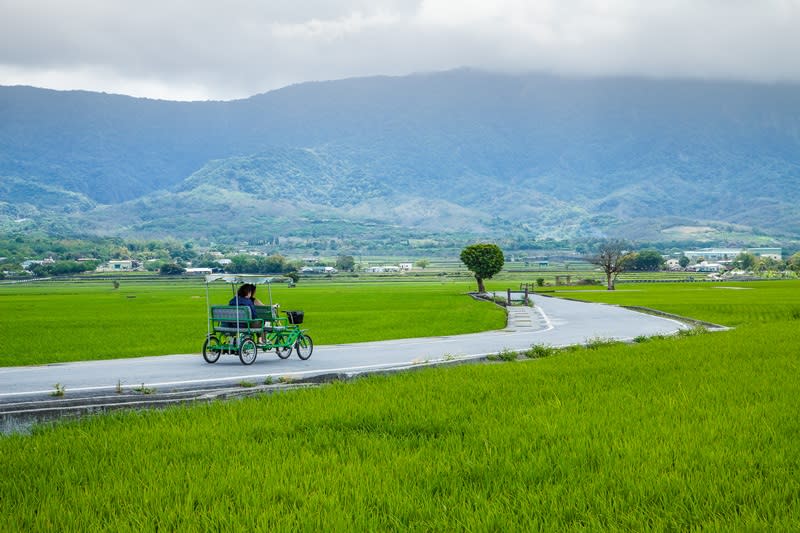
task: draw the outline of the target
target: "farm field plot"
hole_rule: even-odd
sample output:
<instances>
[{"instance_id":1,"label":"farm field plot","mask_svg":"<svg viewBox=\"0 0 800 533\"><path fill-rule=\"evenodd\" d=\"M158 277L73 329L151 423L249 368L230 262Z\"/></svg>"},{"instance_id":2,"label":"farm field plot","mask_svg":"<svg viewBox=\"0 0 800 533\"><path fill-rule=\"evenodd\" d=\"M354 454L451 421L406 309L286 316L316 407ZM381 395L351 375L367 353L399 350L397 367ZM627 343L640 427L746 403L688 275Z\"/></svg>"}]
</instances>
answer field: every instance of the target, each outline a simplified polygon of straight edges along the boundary
<instances>
[{"instance_id":1,"label":"farm field plot","mask_svg":"<svg viewBox=\"0 0 800 533\"><path fill-rule=\"evenodd\" d=\"M799 284L761 283L746 291L696 287L644 287L640 292L588 293L574 295L683 311L694 317L738 325L728 332L652 339L629 345L596 343L589 347L562 350L549 357L503 363L433 369L239 401L167 409L162 411L121 413L35 429L32 434L0 437L0 496L6 509L0 518L2 530L197 530L220 529L243 530L660 530L791 531L800 523L800 418L800 369L797 339L800 323ZM690 303L683 291L698 290Z\"/></svg>"},{"instance_id":2,"label":"farm field plot","mask_svg":"<svg viewBox=\"0 0 800 533\"><path fill-rule=\"evenodd\" d=\"M0 286L0 366L39 364L69 361L199 352L207 331L206 285L199 280L173 282L123 281L117 290L108 282L58 282ZM280 303L282 310L301 309L305 311L305 326L318 345L465 333L504 328L506 318L501 308L463 296L472 286L466 283L379 283L300 284L292 289L279 284L272 287L273 301ZM232 295L230 286L222 284L209 286L211 304L226 304ZM256 296L268 301L267 287L260 287Z\"/></svg>"},{"instance_id":3,"label":"farm field plot","mask_svg":"<svg viewBox=\"0 0 800 533\"><path fill-rule=\"evenodd\" d=\"M738 283L687 283L638 285L621 283L614 292L601 289L589 290L579 287L560 287L553 295L580 299L587 301L650 307L663 311L728 326L769 322L788 318L800 318L800 280Z\"/></svg>"}]
</instances>

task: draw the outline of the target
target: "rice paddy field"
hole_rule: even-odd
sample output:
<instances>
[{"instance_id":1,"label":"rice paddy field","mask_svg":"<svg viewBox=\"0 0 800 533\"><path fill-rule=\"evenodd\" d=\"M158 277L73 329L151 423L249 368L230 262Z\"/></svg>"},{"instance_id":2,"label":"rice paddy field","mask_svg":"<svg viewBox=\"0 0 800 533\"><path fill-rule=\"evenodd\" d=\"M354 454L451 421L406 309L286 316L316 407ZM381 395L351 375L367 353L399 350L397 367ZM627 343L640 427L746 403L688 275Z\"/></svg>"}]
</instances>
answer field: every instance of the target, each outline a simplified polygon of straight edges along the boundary
<instances>
[{"instance_id":1,"label":"rice paddy field","mask_svg":"<svg viewBox=\"0 0 800 533\"><path fill-rule=\"evenodd\" d=\"M587 290L576 287L562 287L552 294L589 301L638 306L651 307L666 312L728 326L750 325L780 321L787 319L800 320L800 280L785 281L762 281L745 283L705 282L674 284L670 283L640 284L618 284L615 292L602 289Z\"/></svg>"},{"instance_id":2,"label":"rice paddy field","mask_svg":"<svg viewBox=\"0 0 800 533\"><path fill-rule=\"evenodd\" d=\"M137 412L123 412L37 428L31 434L0 437L0 528L4 531L83 530L153 531L157 530L512 531L638 531L642 530L797 531L800 518L800 282L765 282L732 286L689 284L649 285L633 291L570 293L572 297L657 308L735 327L730 331L648 339L629 345L600 343L558 351L535 348L515 361L422 370L237 401Z\"/></svg>"},{"instance_id":3,"label":"rice paddy field","mask_svg":"<svg viewBox=\"0 0 800 533\"><path fill-rule=\"evenodd\" d=\"M0 285L0 366L10 366L181 353L199 353L205 338L207 325L206 286L201 280L154 281L122 280L117 290L110 281L62 282L39 282L32 284ZM505 327L505 316L501 308L463 296L473 287L469 282L406 283L376 282L372 283L301 283L293 288L277 284L271 289L273 301L281 304L283 310L299 309L305 312L304 326L317 345L476 332ZM224 284L210 284L208 297L211 304L226 305L232 296L231 286ZM270 297L266 287L260 287L255 295L267 303Z\"/></svg>"}]
</instances>

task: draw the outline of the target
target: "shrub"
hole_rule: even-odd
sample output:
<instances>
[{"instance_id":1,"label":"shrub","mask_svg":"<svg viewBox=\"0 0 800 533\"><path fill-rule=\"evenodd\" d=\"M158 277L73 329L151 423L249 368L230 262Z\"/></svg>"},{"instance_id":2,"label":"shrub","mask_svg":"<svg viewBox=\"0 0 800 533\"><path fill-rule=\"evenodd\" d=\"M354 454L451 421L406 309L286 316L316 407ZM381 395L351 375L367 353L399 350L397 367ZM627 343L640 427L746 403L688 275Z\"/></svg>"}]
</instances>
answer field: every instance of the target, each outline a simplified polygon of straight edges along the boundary
<instances>
[{"instance_id":1,"label":"shrub","mask_svg":"<svg viewBox=\"0 0 800 533\"><path fill-rule=\"evenodd\" d=\"M524 352L524 355L529 358L539 358L548 357L557 353L558 349L554 347L545 345L537 344L533 344L529 349Z\"/></svg>"},{"instance_id":2,"label":"shrub","mask_svg":"<svg viewBox=\"0 0 800 533\"><path fill-rule=\"evenodd\" d=\"M594 337L586 340L585 347L591 350L597 349L604 346L608 346L616 344L619 344L619 342L612 339L605 339L601 337Z\"/></svg>"},{"instance_id":3,"label":"shrub","mask_svg":"<svg viewBox=\"0 0 800 533\"><path fill-rule=\"evenodd\" d=\"M502 349L496 356L489 358L492 360L513 361L517 360L519 354L516 352L507 348Z\"/></svg>"},{"instance_id":4,"label":"shrub","mask_svg":"<svg viewBox=\"0 0 800 533\"><path fill-rule=\"evenodd\" d=\"M678 336L683 337L689 337L701 335L707 333L707 331L704 327L700 326L696 326L690 329L682 329L678 331Z\"/></svg>"},{"instance_id":5,"label":"shrub","mask_svg":"<svg viewBox=\"0 0 800 533\"><path fill-rule=\"evenodd\" d=\"M159 274L164 275L179 275L184 273L184 268L179 265L175 263L166 263L161 266L159 270Z\"/></svg>"}]
</instances>

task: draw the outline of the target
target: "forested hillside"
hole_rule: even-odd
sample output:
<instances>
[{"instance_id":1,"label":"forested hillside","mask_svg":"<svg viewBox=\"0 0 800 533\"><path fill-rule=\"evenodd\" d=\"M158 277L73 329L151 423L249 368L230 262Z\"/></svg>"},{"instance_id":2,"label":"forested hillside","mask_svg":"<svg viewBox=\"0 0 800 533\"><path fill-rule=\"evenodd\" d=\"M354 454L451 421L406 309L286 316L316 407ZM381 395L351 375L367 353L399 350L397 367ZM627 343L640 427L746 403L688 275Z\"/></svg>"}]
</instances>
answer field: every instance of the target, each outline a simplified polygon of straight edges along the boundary
<instances>
[{"instance_id":1,"label":"forested hillside","mask_svg":"<svg viewBox=\"0 0 800 533\"><path fill-rule=\"evenodd\" d=\"M399 77L378 77L302 84L236 101L179 103L84 92L59 92L23 87L0 87L0 224L13 231L15 220L67 231L197 237L213 226L238 237L260 232L264 218L285 234L304 234L313 222L315 233L364 234L376 227L477 234L528 233L535 237L575 237L611 234L649 240L687 235L719 240L745 238L750 235L796 238L800 228L800 86L626 78L584 79L531 75L503 75L467 70Z\"/></svg>"}]
</instances>

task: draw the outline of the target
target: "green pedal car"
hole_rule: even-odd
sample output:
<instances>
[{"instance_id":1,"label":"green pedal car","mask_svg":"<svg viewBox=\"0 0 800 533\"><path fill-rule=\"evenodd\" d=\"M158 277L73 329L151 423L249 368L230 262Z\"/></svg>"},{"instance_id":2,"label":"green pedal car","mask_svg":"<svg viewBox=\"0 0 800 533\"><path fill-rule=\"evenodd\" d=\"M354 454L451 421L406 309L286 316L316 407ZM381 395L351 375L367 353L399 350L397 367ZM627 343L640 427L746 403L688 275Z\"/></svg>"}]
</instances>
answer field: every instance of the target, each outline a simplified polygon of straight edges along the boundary
<instances>
[{"instance_id":1,"label":"green pedal car","mask_svg":"<svg viewBox=\"0 0 800 533\"><path fill-rule=\"evenodd\" d=\"M250 275L211 274L206 277L208 320L207 334L202 351L205 362L216 363L222 354L237 355L243 364L249 365L255 362L259 350L266 352L274 350L280 359L288 359L294 349L301 360L307 360L313 352L313 342L311 337L300 327L304 319L304 311L286 311L284 317L278 316L278 305L272 305L271 284L277 282L290 282L289 278L280 278ZM250 306L220 305L208 305L208 283L220 281L230 283L235 295L236 285L247 283L255 285L268 285L270 305L256 306L256 316L252 316Z\"/></svg>"}]
</instances>

